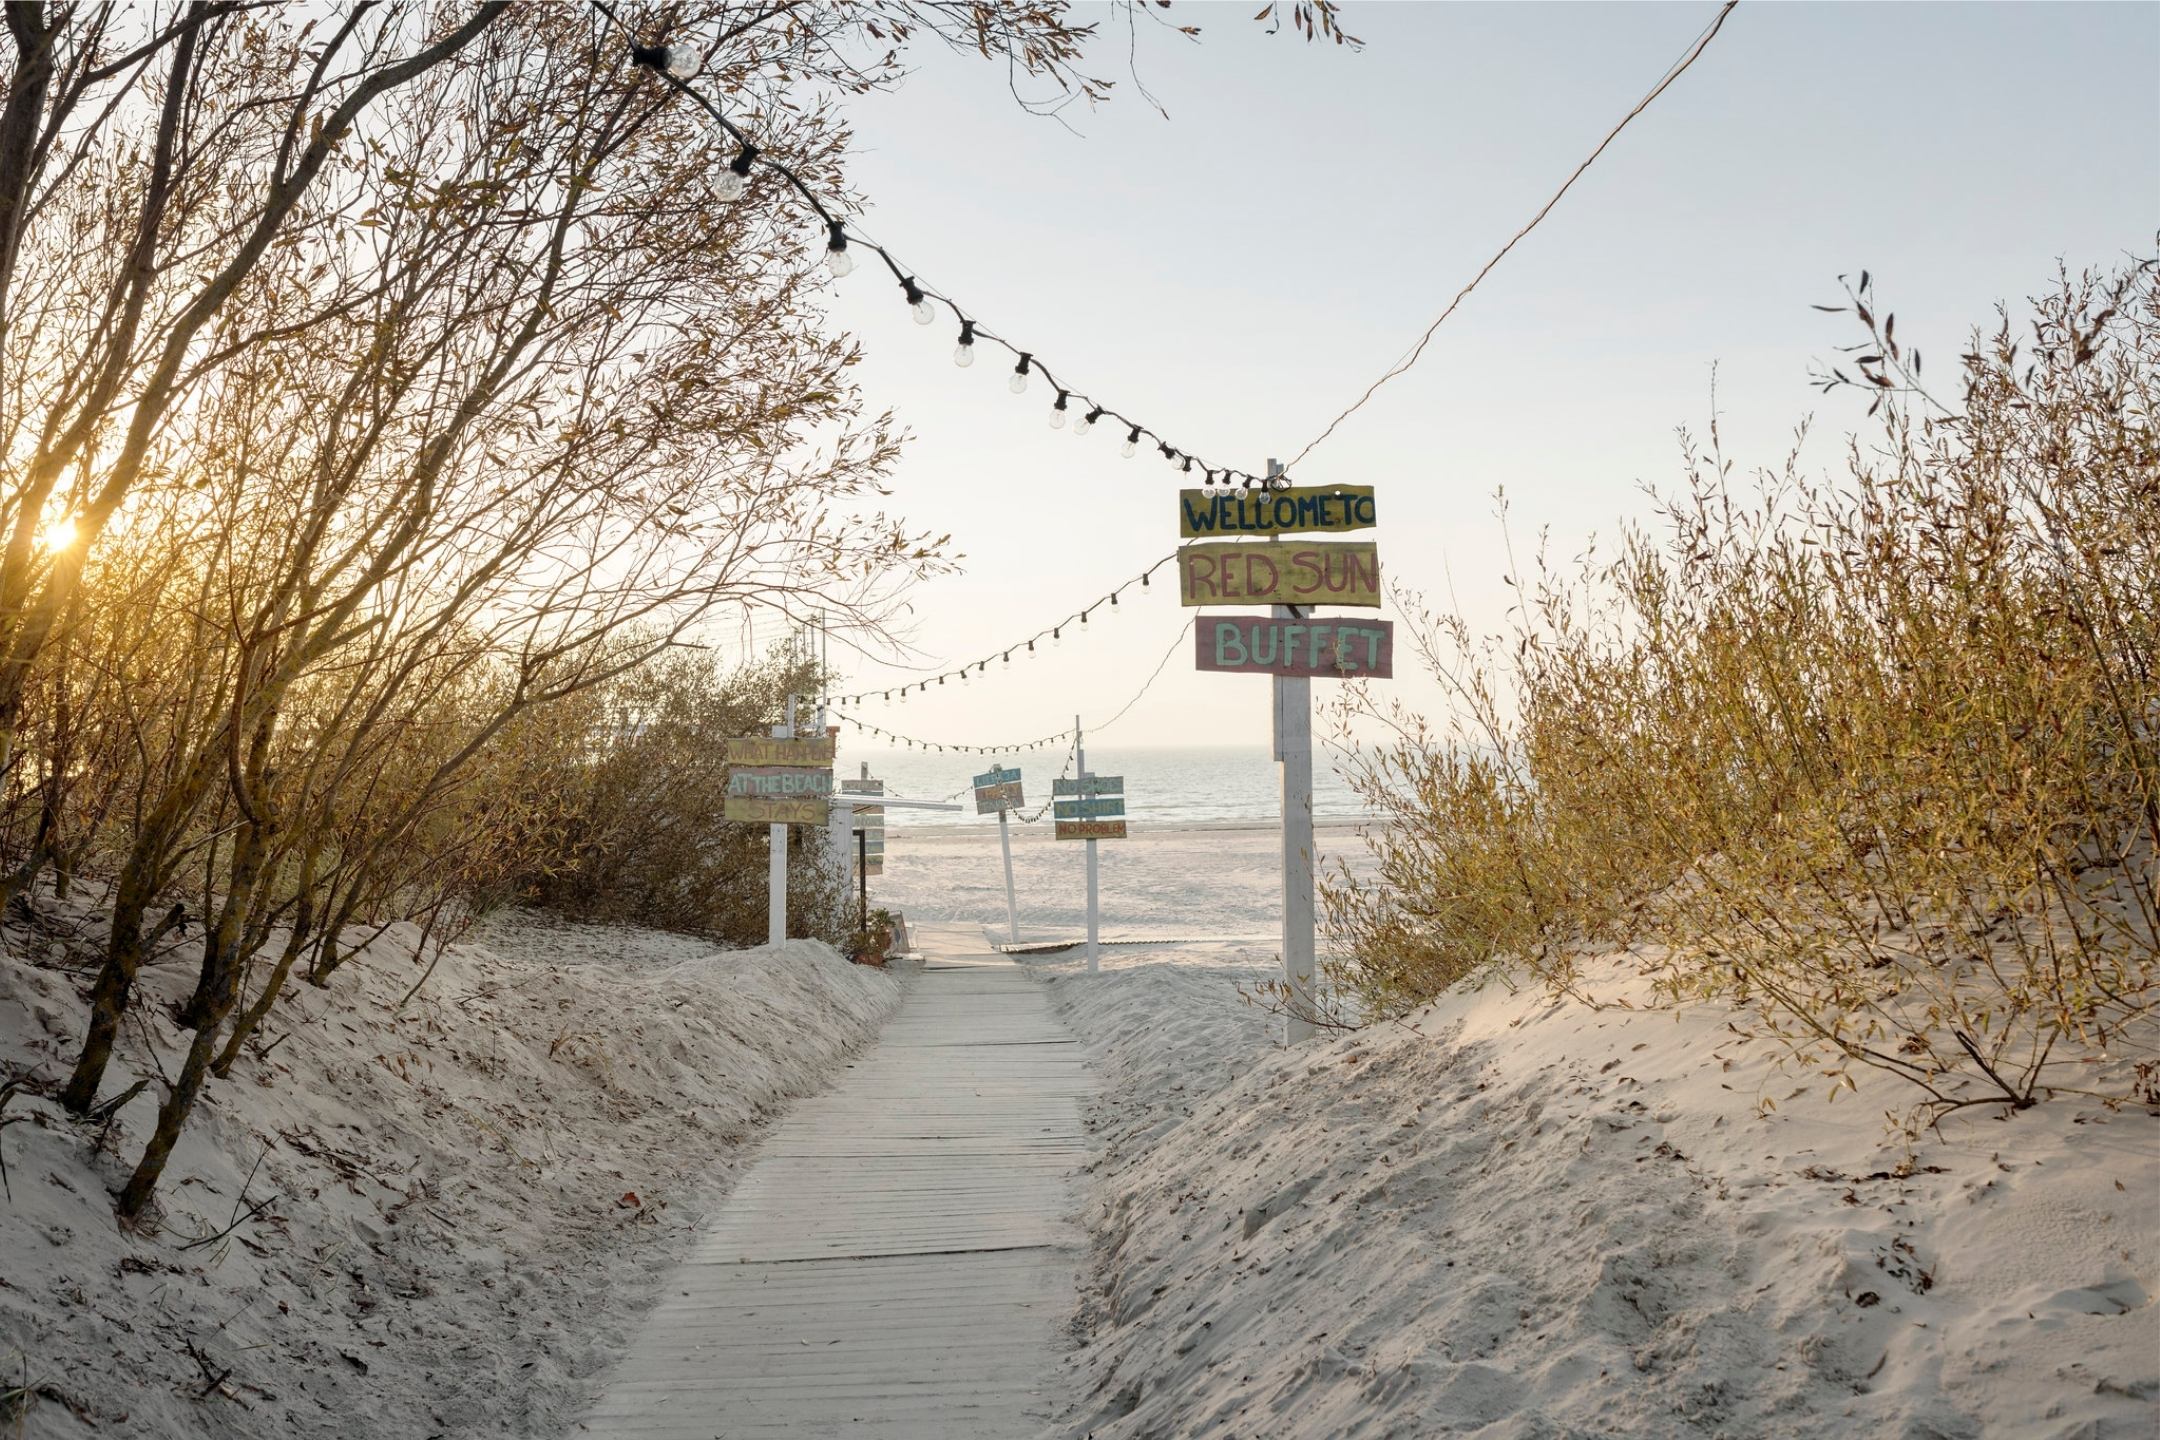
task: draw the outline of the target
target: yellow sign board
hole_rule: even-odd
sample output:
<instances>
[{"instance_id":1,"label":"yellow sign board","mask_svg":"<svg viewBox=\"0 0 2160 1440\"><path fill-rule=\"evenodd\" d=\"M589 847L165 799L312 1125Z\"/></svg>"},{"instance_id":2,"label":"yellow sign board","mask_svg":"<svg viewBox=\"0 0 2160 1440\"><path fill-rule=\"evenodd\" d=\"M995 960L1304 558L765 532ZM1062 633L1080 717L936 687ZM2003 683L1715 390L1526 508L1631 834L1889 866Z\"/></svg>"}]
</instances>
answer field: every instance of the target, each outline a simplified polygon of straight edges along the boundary
<instances>
[{"instance_id":1,"label":"yellow sign board","mask_svg":"<svg viewBox=\"0 0 2160 1440\"><path fill-rule=\"evenodd\" d=\"M823 825L827 820L829 808L826 799L815 797L790 798L766 796L740 795L731 793L725 797L724 819L731 822Z\"/></svg>"},{"instance_id":2,"label":"yellow sign board","mask_svg":"<svg viewBox=\"0 0 2160 1440\"><path fill-rule=\"evenodd\" d=\"M802 739L782 739L763 737L735 737L726 742L726 762L732 766L784 766L828 769L834 763L836 743L832 736Z\"/></svg>"},{"instance_id":3,"label":"yellow sign board","mask_svg":"<svg viewBox=\"0 0 2160 1440\"><path fill-rule=\"evenodd\" d=\"M1266 536L1302 532L1338 533L1374 527L1377 522L1373 488L1369 486L1294 487L1256 491L1185 489L1179 491L1179 535L1186 539L1246 535Z\"/></svg>"},{"instance_id":4,"label":"yellow sign board","mask_svg":"<svg viewBox=\"0 0 2160 1440\"><path fill-rule=\"evenodd\" d=\"M1186 607L1258 603L1376 607L1381 604L1379 563L1374 542L1299 541L1276 544L1209 542L1186 545L1177 551L1181 604Z\"/></svg>"}]
</instances>

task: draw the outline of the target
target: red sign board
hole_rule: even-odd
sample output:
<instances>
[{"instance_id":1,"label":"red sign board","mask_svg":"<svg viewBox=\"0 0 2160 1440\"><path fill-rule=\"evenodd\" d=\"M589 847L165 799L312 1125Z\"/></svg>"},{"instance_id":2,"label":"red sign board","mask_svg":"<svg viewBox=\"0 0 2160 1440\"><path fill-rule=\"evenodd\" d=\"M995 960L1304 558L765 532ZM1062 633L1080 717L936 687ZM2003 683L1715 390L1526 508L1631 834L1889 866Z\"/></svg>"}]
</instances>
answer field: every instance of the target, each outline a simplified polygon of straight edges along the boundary
<instances>
[{"instance_id":1,"label":"red sign board","mask_svg":"<svg viewBox=\"0 0 2160 1440\"><path fill-rule=\"evenodd\" d=\"M1327 617L1300 619L1242 615L1220 616L1203 616L1195 628L1197 670L1311 678L1392 678L1393 625L1391 621Z\"/></svg>"},{"instance_id":2,"label":"red sign board","mask_svg":"<svg viewBox=\"0 0 2160 1440\"><path fill-rule=\"evenodd\" d=\"M1181 604L1188 607L1257 603L1375 607L1382 605L1377 546L1371 542L1295 541L1278 545L1236 542L1196 542L1178 549Z\"/></svg>"}]
</instances>

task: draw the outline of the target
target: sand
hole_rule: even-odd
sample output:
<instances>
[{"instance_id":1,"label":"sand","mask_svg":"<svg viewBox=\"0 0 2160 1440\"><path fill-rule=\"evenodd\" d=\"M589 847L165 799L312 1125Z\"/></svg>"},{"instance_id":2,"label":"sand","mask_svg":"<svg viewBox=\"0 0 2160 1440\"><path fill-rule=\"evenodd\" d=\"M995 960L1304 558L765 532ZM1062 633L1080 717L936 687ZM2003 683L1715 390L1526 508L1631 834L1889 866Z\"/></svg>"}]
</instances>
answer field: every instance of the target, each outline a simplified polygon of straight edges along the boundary
<instances>
[{"instance_id":1,"label":"sand","mask_svg":"<svg viewBox=\"0 0 2160 1440\"><path fill-rule=\"evenodd\" d=\"M1623 957L1593 968L1602 1009L1491 984L1382 1025L1285 1051L1252 994L1275 971L1273 834L1265 830L1146 831L1104 848L1105 935L1188 937L1169 947L1110 950L1095 977L1068 952L1026 966L1089 1049L1097 1085L1084 1216L1091 1251L1046 1437L1403 1437L2150 1437L2160 1421L2160 1116L2064 1097L2015 1115L1975 1108L1908 1142L1888 1120L1917 1097L1885 1077L1838 1097L1735 1032L1717 1007L1658 1011ZM649 932L523 925L454 948L413 1005L390 1008L417 975L396 934L327 993L307 991L189 1132L168 1177L163 1228L148 1236L116 1230L106 1201L147 1122L147 1096L122 1115L106 1152L44 1100L17 1099L1 1137L13 1197L0 1207L0 1368L34 1395L27 1436L532 1436L570 1435L662 1283L752 1155L761 1126L869 1043L902 987L807 943L731 954ZM0 1055L57 1076L81 1024L82 946L59 913L0 936ZM875 899L923 919L998 920L1004 908L993 829L976 834L895 835ZM1036 937L1077 934L1080 848L1031 835L1018 848L1024 923ZM189 978L177 967L147 977L168 998ZM145 1005L156 1048L170 1054L174 1033ZM270 1195L264 1212L197 1246Z\"/></svg>"},{"instance_id":2,"label":"sand","mask_svg":"<svg viewBox=\"0 0 2160 1440\"><path fill-rule=\"evenodd\" d=\"M390 1009L416 977L406 935L394 931L323 991L306 988L270 1022L268 1061L244 1058L195 1119L168 1168L156 1233L117 1229L108 1203L149 1124L149 1094L124 1110L103 1146L44 1099L17 1098L0 1139L12 1193L0 1211L0 1386L31 1391L21 1433L36 1437L399 1437L566 1434L772 1114L825 1084L897 1003L900 983L809 942L729 953L690 939L628 929L508 923L449 952L411 1005ZM0 970L0 1055L49 1077L64 1074L84 1013L67 916L55 914L42 935L11 925ZM149 972L142 1011L169 1065L176 1035L157 1007L191 978L180 964ZM148 1063L135 1027L107 1085L111 1094ZM219 1239L203 1241L267 1198L269 1206Z\"/></svg>"},{"instance_id":3,"label":"sand","mask_svg":"<svg viewBox=\"0 0 2160 1440\"><path fill-rule=\"evenodd\" d=\"M1885 1079L1838 1097L1736 1038L1719 1010L1596 1009L1491 985L1392 1022L1285 1052L1239 992L1270 972L1251 951L1202 946L1173 952L1114 952L1096 977L1069 961L1039 968L1070 1023L1095 1048L1107 1088L1092 1122L1104 1147L1089 1214L1097 1245L1059 1437L1420 1436L2150 1437L2160 1420L2160 1117L2062 1099L2014 1116L1971 1110L1908 1145L1885 1120L1915 1097ZM1647 990L1616 960L1596 975L1601 995L1646 1002Z\"/></svg>"}]
</instances>

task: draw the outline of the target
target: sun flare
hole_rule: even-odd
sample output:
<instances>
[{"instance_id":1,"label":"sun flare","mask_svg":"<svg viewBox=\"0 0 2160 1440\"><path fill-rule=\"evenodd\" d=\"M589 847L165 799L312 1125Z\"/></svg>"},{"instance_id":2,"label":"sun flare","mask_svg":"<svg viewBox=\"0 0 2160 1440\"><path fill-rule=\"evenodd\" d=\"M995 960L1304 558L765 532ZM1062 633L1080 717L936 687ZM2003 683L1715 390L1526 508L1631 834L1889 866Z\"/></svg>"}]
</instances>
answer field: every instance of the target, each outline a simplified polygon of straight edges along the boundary
<instances>
[{"instance_id":1,"label":"sun flare","mask_svg":"<svg viewBox=\"0 0 2160 1440\"><path fill-rule=\"evenodd\" d=\"M65 516L45 524L40 530L38 536L38 546L48 553L56 553L72 546L78 537L78 528L73 516Z\"/></svg>"}]
</instances>

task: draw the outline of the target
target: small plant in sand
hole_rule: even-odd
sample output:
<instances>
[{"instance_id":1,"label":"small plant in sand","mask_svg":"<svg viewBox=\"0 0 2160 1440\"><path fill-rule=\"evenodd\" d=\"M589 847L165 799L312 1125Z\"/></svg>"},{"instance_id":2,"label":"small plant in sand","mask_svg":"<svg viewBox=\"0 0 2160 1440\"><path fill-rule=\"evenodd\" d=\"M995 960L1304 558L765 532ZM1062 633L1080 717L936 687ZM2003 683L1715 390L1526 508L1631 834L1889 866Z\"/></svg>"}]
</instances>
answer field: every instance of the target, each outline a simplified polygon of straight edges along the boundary
<instances>
[{"instance_id":1,"label":"small plant in sand","mask_svg":"<svg viewBox=\"0 0 2160 1440\"><path fill-rule=\"evenodd\" d=\"M2021 333L2006 316L1960 358L1957 405L1938 401L1864 276L1847 298L1863 342L1821 380L1829 391L1862 390L1883 428L1835 486L1784 470L1743 484L1716 444L1686 446L1687 488L1663 506L1664 536L1627 531L1614 557L1514 577L1524 594L1511 635L1479 644L1460 620L1405 601L1415 647L1454 700L1441 724L1352 691L1346 716L1386 721L1395 738L1353 751L1349 777L1381 817L1371 883L1338 869L1326 886L1336 981L1379 1013L1418 1004L1460 979L1500 965L1570 988L1582 953L1632 946L1668 998L1730 1000L1839 1087L1870 1065L1921 1086L1926 1113L1975 1102L2023 1107L2053 1092L2135 1099L2160 997L2160 431L2160 274L2150 262L2111 276L2063 280Z\"/></svg>"}]
</instances>

